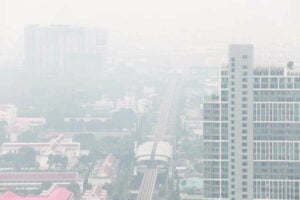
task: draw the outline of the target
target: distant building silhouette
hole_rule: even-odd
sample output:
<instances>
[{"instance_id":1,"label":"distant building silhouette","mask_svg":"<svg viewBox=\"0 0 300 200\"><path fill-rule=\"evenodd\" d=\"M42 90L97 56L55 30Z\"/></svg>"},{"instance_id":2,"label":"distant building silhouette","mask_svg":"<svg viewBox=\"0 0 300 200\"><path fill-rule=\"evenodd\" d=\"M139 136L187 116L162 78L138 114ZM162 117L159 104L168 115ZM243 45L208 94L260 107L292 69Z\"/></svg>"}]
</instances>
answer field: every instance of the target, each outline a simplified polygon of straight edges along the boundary
<instances>
[{"instance_id":1,"label":"distant building silhouette","mask_svg":"<svg viewBox=\"0 0 300 200\"><path fill-rule=\"evenodd\" d=\"M76 78L81 77L96 78L100 78L105 71L105 67L107 50L107 35L106 31L99 29L94 29L82 27L76 27L64 25L54 25L43 27L36 25L31 25L26 27L24 31L25 37L25 63L26 71L37 77L65 77Z\"/></svg>"}]
</instances>

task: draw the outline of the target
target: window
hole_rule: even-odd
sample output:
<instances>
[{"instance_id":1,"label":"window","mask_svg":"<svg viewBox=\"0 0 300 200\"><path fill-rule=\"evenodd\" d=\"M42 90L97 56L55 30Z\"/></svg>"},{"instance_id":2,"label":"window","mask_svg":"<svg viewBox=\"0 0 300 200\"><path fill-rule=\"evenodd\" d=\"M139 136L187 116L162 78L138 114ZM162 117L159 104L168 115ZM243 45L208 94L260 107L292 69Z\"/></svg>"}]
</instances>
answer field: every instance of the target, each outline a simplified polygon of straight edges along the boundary
<instances>
[{"instance_id":1,"label":"window","mask_svg":"<svg viewBox=\"0 0 300 200\"><path fill-rule=\"evenodd\" d=\"M248 57L248 55L244 55L246 54L242 55L242 59L247 59Z\"/></svg>"}]
</instances>

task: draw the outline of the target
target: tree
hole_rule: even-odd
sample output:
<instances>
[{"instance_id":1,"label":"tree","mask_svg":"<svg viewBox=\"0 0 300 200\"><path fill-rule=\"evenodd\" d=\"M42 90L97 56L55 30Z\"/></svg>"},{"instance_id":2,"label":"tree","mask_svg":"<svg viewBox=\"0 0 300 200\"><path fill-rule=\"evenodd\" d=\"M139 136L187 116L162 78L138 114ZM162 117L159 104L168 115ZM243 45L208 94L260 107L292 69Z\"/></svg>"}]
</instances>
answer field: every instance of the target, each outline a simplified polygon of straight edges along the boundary
<instances>
[{"instance_id":1,"label":"tree","mask_svg":"<svg viewBox=\"0 0 300 200\"><path fill-rule=\"evenodd\" d=\"M82 149L90 150L95 144L95 143L97 140L95 136L96 135L90 134L79 134L74 136L74 141L79 142L81 146Z\"/></svg>"},{"instance_id":2,"label":"tree","mask_svg":"<svg viewBox=\"0 0 300 200\"><path fill-rule=\"evenodd\" d=\"M202 173L203 171L203 165L200 163L196 163L194 164L194 168L198 173Z\"/></svg>"},{"instance_id":3,"label":"tree","mask_svg":"<svg viewBox=\"0 0 300 200\"><path fill-rule=\"evenodd\" d=\"M35 167L36 165L36 157L37 153L36 152L33 148L29 147L21 147L18 152L15 156L15 163L16 167Z\"/></svg>"},{"instance_id":4,"label":"tree","mask_svg":"<svg viewBox=\"0 0 300 200\"><path fill-rule=\"evenodd\" d=\"M29 130L31 131L27 131L22 134L18 137L18 141L21 142L36 142L38 138L39 133L35 131Z\"/></svg>"},{"instance_id":5,"label":"tree","mask_svg":"<svg viewBox=\"0 0 300 200\"><path fill-rule=\"evenodd\" d=\"M88 180L87 176L84 180L83 185L83 191L85 192L87 190L91 188L91 186L88 182Z\"/></svg>"},{"instance_id":6,"label":"tree","mask_svg":"<svg viewBox=\"0 0 300 200\"><path fill-rule=\"evenodd\" d=\"M74 195L74 196L78 198L79 196L80 198L80 193L81 193L79 184L74 182L73 182L66 186L67 189L71 191Z\"/></svg>"},{"instance_id":7,"label":"tree","mask_svg":"<svg viewBox=\"0 0 300 200\"><path fill-rule=\"evenodd\" d=\"M48 168L51 168L52 167L54 163L53 158L54 157L53 154L49 154L51 155L48 155L48 159L47 164L48 164Z\"/></svg>"},{"instance_id":8,"label":"tree","mask_svg":"<svg viewBox=\"0 0 300 200\"><path fill-rule=\"evenodd\" d=\"M117 129L128 128L133 128L133 127L136 122L136 117L134 111L130 109L121 109L120 111L116 112L112 115L112 121L111 121L113 129L114 128L119 128Z\"/></svg>"},{"instance_id":9,"label":"tree","mask_svg":"<svg viewBox=\"0 0 300 200\"><path fill-rule=\"evenodd\" d=\"M52 185L54 183L50 182L43 182L40 187L40 191L48 190Z\"/></svg>"},{"instance_id":10,"label":"tree","mask_svg":"<svg viewBox=\"0 0 300 200\"><path fill-rule=\"evenodd\" d=\"M293 61L289 61L287 64L287 66L289 69L293 69L294 65L294 62Z\"/></svg>"},{"instance_id":11,"label":"tree","mask_svg":"<svg viewBox=\"0 0 300 200\"><path fill-rule=\"evenodd\" d=\"M60 155L54 155L53 158L53 163L55 166L56 167L60 166L63 170L64 169L67 167L68 163L68 158L64 156Z\"/></svg>"}]
</instances>

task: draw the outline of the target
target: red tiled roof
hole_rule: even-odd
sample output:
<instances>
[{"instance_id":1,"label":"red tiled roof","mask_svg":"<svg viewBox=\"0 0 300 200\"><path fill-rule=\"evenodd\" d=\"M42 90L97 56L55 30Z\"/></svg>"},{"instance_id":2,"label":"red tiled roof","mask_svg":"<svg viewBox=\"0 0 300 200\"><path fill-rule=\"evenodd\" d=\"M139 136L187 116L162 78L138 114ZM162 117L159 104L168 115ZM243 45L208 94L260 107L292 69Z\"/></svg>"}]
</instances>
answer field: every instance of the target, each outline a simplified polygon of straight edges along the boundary
<instances>
[{"instance_id":1,"label":"red tiled roof","mask_svg":"<svg viewBox=\"0 0 300 200\"><path fill-rule=\"evenodd\" d=\"M106 165L102 166L102 167L99 171L98 176L105 177L110 177L112 173L112 169L107 165Z\"/></svg>"},{"instance_id":2,"label":"red tiled roof","mask_svg":"<svg viewBox=\"0 0 300 200\"><path fill-rule=\"evenodd\" d=\"M90 190L86 191L84 195L83 196L83 200L87 200L97 198L97 200L106 200L107 196L107 191L102 188L100 187L102 186L97 185L95 186Z\"/></svg>"},{"instance_id":3,"label":"red tiled roof","mask_svg":"<svg viewBox=\"0 0 300 200\"><path fill-rule=\"evenodd\" d=\"M109 165L109 166L113 165L116 161L116 158L111 154L110 154L106 157L105 162L105 163Z\"/></svg>"},{"instance_id":4,"label":"red tiled roof","mask_svg":"<svg viewBox=\"0 0 300 200\"><path fill-rule=\"evenodd\" d=\"M0 196L0 200L19 200L20 198L20 197L12 192L8 191L6 192Z\"/></svg>"},{"instance_id":5,"label":"red tiled roof","mask_svg":"<svg viewBox=\"0 0 300 200\"><path fill-rule=\"evenodd\" d=\"M23 172L19 172L13 173L7 172L9 173L0 173L0 182L15 182L19 181L26 182L26 181L31 182L50 181L67 181L65 182L72 181L78 181L78 173L76 172L29 172L27 173Z\"/></svg>"},{"instance_id":6,"label":"red tiled roof","mask_svg":"<svg viewBox=\"0 0 300 200\"><path fill-rule=\"evenodd\" d=\"M24 147L29 147L27 146L34 148L44 148L49 146L51 144L49 143L3 143L2 148L13 148L18 149ZM61 143L60 145L69 149L72 148L77 148L81 145L78 143Z\"/></svg>"},{"instance_id":7,"label":"red tiled roof","mask_svg":"<svg viewBox=\"0 0 300 200\"><path fill-rule=\"evenodd\" d=\"M72 193L66 189L64 188L56 188L51 192L49 196L29 196L25 197L19 196L9 191L0 196L0 200L68 200L72 195Z\"/></svg>"}]
</instances>

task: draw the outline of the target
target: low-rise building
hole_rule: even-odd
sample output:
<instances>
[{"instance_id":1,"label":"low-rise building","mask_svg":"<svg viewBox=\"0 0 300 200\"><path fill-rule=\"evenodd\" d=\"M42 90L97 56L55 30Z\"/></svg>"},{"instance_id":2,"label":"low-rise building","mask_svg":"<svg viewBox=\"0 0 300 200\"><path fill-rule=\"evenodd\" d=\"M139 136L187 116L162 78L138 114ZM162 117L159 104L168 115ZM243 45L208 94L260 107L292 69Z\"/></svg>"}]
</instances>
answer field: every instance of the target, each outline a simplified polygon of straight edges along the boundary
<instances>
[{"instance_id":1,"label":"low-rise building","mask_svg":"<svg viewBox=\"0 0 300 200\"><path fill-rule=\"evenodd\" d=\"M38 153L37 160L39 163L41 169L46 169L49 167L48 162L49 155L60 155L64 156L68 158L68 167L74 166L77 162L77 159L80 155L80 143L76 142L73 142L71 138L66 138L62 135L61 135L56 138L52 139L48 142L42 143L16 143L18 142L10 143L3 143L2 146L2 154L13 153L18 153L19 150L23 147L28 147L32 148Z\"/></svg>"},{"instance_id":2,"label":"low-rise building","mask_svg":"<svg viewBox=\"0 0 300 200\"><path fill-rule=\"evenodd\" d=\"M82 197L82 200L106 200L107 198L107 191L102 188L101 186L97 185L95 185L91 190L87 190Z\"/></svg>"},{"instance_id":3,"label":"low-rise building","mask_svg":"<svg viewBox=\"0 0 300 200\"><path fill-rule=\"evenodd\" d=\"M102 100L96 102L94 106L95 110L103 111L104 110L106 111L111 110L115 108L115 103L111 100L107 98L105 98L101 99Z\"/></svg>"},{"instance_id":4,"label":"low-rise building","mask_svg":"<svg viewBox=\"0 0 300 200\"><path fill-rule=\"evenodd\" d=\"M81 188L82 188L83 181L79 177L79 176L78 172L3 172L1 173L0 174L0 190L5 191L9 189L18 190L34 190L40 188L41 184L46 182L56 184L61 186L65 186L71 183L78 183Z\"/></svg>"},{"instance_id":5,"label":"low-rise building","mask_svg":"<svg viewBox=\"0 0 300 200\"><path fill-rule=\"evenodd\" d=\"M41 118L16 118L15 123L10 125L5 126L5 130L6 130L10 137L11 141L17 141L18 136L22 133L26 132L27 131L32 131L44 129L43 128L46 123L46 119L43 117L39 117Z\"/></svg>"},{"instance_id":6,"label":"low-rise building","mask_svg":"<svg viewBox=\"0 0 300 200\"><path fill-rule=\"evenodd\" d=\"M110 154L102 161L98 161L95 166L93 170L92 175L90 179L90 182L96 184L104 185L106 183L112 183L112 181L114 177L117 164L117 159L111 154Z\"/></svg>"},{"instance_id":7,"label":"low-rise building","mask_svg":"<svg viewBox=\"0 0 300 200\"><path fill-rule=\"evenodd\" d=\"M122 99L117 100L116 104L116 108L117 110L126 109L130 109L134 111L135 113L137 109L136 108L136 100L135 96L124 96L124 98Z\"/></svg>"},{"instance_id":8,"label":"low-rise building","mask_svg":"<svg viewBox=\"0 0 300 200\"><path fill-rule=\"evenodd\" d=\"M10 126L11 125L15 124L17 116L17 109L14 105L6 104L1 104L0 107L0 121L2 121L6 123L6 125Z\"/></svg>"},{"instance_id":9,"label":"low-rise building","mask_svg":"<svg viewBox=\"0 0 300 200\"><path fill-rule=\"evenodd\" d=\"M73 200L73 193L66 189L62 187L58 187L57 185L53 185L50 189L47 190L42 192L39 196L20 196L10 191L6 191L5 193L0 196L0 200Z\"/></svg>"}]
</instances>

